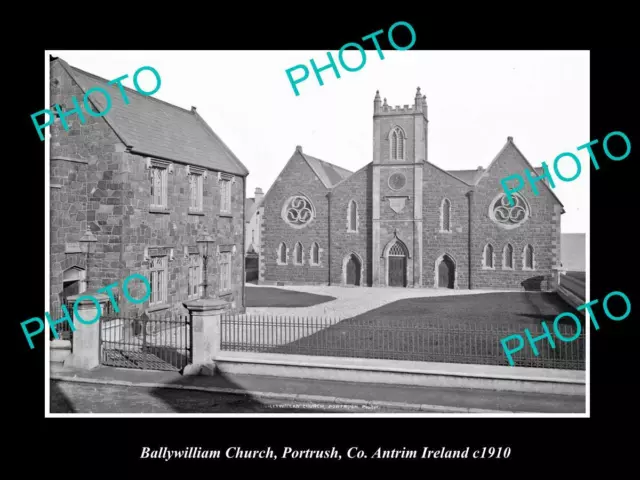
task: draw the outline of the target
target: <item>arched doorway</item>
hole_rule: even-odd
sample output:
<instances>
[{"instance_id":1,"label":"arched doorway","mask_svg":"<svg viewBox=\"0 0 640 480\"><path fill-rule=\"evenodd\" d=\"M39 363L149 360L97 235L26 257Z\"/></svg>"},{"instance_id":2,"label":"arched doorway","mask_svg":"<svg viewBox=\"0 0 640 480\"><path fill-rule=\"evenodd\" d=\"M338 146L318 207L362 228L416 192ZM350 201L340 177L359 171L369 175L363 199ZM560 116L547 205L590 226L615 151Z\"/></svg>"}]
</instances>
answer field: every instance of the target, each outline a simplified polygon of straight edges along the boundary
<instances>
[{"instance_id":1,"label":"arched doorway","mask_svg":"<svg viewBox=\"0 0 640 480\"><path fill-rule=\"evenodd\" d=\"M388 285L391 287L406 287L407 254L402 245L398 241L390 247L388 254Z\"/></svg>"},{"instance_id":2,"label":"arched doorway","mask_svg":"<svg viewBox=\"0 0 640 480\"><path fill-rule=\"evenodd\" d=\"M361 282L361 273L362 265L359 258L355 254L351 253L346 259L345 268L345 283L348 285L360 286Z\"/></svg>"},{"instance_id":3,"label":"arched doorway","mask_svg":"<svg viewBox=\"0 0 640 480\"><path fill-rule=\"evenodd\" d=\"M66 303L66 299L70 296L82 293L86 290L85 277L86 271L78 266L73 266L63 272L63 287L60 296L62 304Z\"/></svg>"},{"instance_id":4,"label":"arched doorway","mask_svg":"<svg viewBox=\"0 0 640 480\"><path fill-rule=\"evenodd\" d=\"M440 260L437 266L437 286L440 288L446 288L453 289L455 286L455 264L449 255L445 254Z\"/></svg>"}]
</instances>

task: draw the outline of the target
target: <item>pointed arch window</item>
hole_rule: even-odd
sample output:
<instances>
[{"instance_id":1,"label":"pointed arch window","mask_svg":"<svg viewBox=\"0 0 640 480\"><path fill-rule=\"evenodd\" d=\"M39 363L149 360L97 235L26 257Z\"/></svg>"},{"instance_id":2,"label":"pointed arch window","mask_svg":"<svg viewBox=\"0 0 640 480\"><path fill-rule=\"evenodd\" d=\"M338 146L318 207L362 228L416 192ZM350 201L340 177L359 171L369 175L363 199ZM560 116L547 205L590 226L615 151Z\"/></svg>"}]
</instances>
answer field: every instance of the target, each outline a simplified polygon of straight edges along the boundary
<instances>
[{"instance_id":1,"label":"pointed arch window","mask_svg":"<svg viewBox=\"0 0 640 480\"><path fill-rule=\"evenodd\" d=\"M389 158L393 161L405 161L406 140L406 136L403 130L398 125L391 130L389 137L390 145L390 156Z\"/></svg>"},{"instance_id":2,"label":"pointed arch window","mask_svg":"<svg viewBox=\"0 0 640 480\"><path fill-rule=\"evenodd\" d=\"M535 270L535 265L534 250L531 244L527 244L524 249L523 254L523 270Z\"/></svg>"},{"instance_id":3,"label":"pointed arch window","mask_svg":"<svg viewBox=\"0 0 640 480\"><path fill-rule=\"evenodd\" d=\"M485 246L483 254L483 268L488 269L493 269L494 267L494 251L493 246L489 243L485 245Z\"/></svg>"},{"instance_id":4,"label":"pointed arch window","mask_svg":"<svg viewBox=\"0 0 640 480\"><path fill-rule=\"evenodd\" d=\"M297 242L294 249L294 264L298 265L302 265L303 261L303 247L301 243Z\"/></svg>"},{"instance_id":5,"label":"pointed arch window","mask_svg":"<svg viewBox=\"0 0 640 480\"><path fill-rule=\"evenodd\" d=\"M441 232L451 232L451 202L446 198L442 200L441 209L441 229L440 227Z\"/></svg>"},{"instance_id":6,"label":"pointed arch window","mask_svg":"<svg viewBox=\"0 0 640 480\"><path fill-rule=\"evenodd\" d=\"M320 264L319 257L320 252L319 251L319 246L317 242L314 242L311 247L310 254L310 264L312 265L316 265L316 266Z\"/></svg>"},{"instance_id":7,"label":"pointed arch window","mask_svg":"<svg viewBox=\"0 0 640 480\"><path fill-rule=\"evenodd\" d=\"M286 265L287 263L287 249L286 245L283 241L279 246L278 248L277 257L277 263L281 265Z\"/></svg>"},{"instance_id":8,"label":"pointed arch window","mask_svg":"<svg viewBox=\"0 0 640 480\"><path fill-rule=\"evenodd\" d=\"M351 200L348 205L348 212L347 210L348 219L347 230L350 232L358 232L358 209L357 204L355 200Z\"/></svg>"},{"instance_id":9,"label":"pointed arch window","mask_svg":"<svg viewBox=\"0 0 640 480\"><path fill-rule=\"evenodd\" d=\"M503 252L503 261L502 263L503 269L509 269L509 270L513 269L513 248L509 243L505 245Z\"/></svg>"}]
</instances>

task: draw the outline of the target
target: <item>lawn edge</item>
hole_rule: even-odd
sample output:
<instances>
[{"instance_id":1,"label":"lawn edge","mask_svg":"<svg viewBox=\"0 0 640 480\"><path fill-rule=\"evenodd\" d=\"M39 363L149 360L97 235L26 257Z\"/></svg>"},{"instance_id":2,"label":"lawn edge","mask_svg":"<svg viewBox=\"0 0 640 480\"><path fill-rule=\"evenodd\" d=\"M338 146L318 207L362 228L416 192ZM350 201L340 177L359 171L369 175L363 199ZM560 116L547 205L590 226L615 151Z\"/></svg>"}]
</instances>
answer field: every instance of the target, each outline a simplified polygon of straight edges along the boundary
<instances>
[{"instance_id":1,"label":"lawn edge","mask_svg":"<svg viewBox=\"0 0 640 480\"><path fill-rule=\"evenodd\" d=\"M541 413L539 412L530 412L503 410L493 410L440 405L416 404L400 402L378 401L327 396L254 391L217 387L204 387L188 385L158 383L154 382L136 382L116 380L108 380L78 377L71 377L64 375L56 375L52 374L49 380L65 382L123 386L145 388L158 388L197 391L208 393L216 393L265 398L303 402L316 402L321 403L365 406L376 406L386 408L392 408L427 413L466 413L470 414L477 413L502 413L528 415Z\"/></svg>"}]
</instances>

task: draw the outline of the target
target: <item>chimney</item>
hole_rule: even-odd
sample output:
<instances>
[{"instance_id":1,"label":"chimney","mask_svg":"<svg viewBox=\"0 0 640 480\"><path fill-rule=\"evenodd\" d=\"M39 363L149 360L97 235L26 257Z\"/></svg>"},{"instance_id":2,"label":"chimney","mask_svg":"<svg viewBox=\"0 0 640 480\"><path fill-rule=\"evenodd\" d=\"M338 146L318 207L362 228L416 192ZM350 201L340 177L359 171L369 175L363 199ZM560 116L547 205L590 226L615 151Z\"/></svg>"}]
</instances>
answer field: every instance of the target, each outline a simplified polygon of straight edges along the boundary
<instances>
[{"instance_id":1,"label":"chimney","mask_svg":"<svg viewBox=\"0 0 640 480\"><path fill-rule=\"evenodd\" d=\"M254 194L255 198L255 202L256 204L262 200L264 196L264 194L261 188L259 187L258 186L255 190Z\"/></svg>"},{"instance_id":2,"label":"chimney","mask_svg":"<svg viewBox=\"0 0 640 480\"><path fill-rule=\"evenodd\" d=\"M194 106L191 107L191 112L194 113L196 113L196 107Z\"/></svg>"}]
</instances>

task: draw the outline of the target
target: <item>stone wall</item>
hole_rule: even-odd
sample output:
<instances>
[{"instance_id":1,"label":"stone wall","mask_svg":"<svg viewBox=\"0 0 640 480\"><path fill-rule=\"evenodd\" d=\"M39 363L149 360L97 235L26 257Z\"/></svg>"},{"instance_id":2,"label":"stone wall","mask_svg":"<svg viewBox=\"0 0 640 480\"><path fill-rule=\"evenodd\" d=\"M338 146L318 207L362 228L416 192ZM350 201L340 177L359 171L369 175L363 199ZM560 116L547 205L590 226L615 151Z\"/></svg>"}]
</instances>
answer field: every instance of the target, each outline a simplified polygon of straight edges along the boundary
<instances>
[{"instance_id":1,"label":"stone wall","mask_svg":"<svg viewBox=\"0 0 640 480\"><path fill-rule=\"evenodd\" d=\"M204 182L203 215L188 214L189 191L185 165L174 164L173 173L168 176L168 213L150 213L150 175L143 157L125 152L125 147L104 119L92 117L84 112L85 124L81 124L77 114L67 117L68 131L63 128L58 118L51 127L51 276L51 303L57 303L62 289L63 271L75 265L86 270L85 255L81 253L65 253L65 243L77 242L88 226L98 240L93 246L94 253L89 256L88 274L91 288L95 289L114 283L120 284L130 273L140 273L149 278L149 266L144 257L145 247L167 247L173 249L173 258L168 265L168 306L173 306L187 299L187 260L184 255L184 246L197 248L196 237L204 224L216 240L214 247L234 244L236 253L232 257L232 289L222 296L219 291L219 262L217 256L209 260L208 275L213 295L230 301L237 307L243 307L243 290L244 178L236 176L232 189L232 216L220 216L220 191L217 172L209 171ZM85 94L64 70L60 62L51 62L51 103L72 108L71 95L75 95L81 105ZM143 295L139 282L131 282L131 292L135 299ZM149 307L147 302L136 308Z\"/></svg>"},{"instance_id":2,"label":"stone wall","mask_svg":"<svg viewBox=\"0 0 640 480\"><path fill-rule=\"evenodd\" d=\"M372 230L371 226L372 212L372 168L370 164L351 175L332 190L330 202L331 208L330 242L331 250L331 285L339 285L343 283L343 268L345 258L353 252L363 261L363 275L361 280L364 285L371 286L371 252ZM349 203L353 200L357 203L357 232L349 231Z\"/></svg>"},{"instance_id":3,"label":"stone wall","mask_svg":"<svg viewBox=\"0 0 640 480\"><path fill-rule=\"evenodd\" d=\"M112 212L120 202L120 185L114 175L119 169L119 157L124 150L124 146L103 119L89 116L83 108L85 123L81 123L77 112L65 117L69 130L64 129L58 117L50 128L51 137L50 150L51 165L50 174L50 299L51 305L59 303L63 285L63 272L74 265L87 271L85 253L77 253L75 246L67 245L78 241L88 226L99 241L91 247L96 252L89 257L88 274L90 283L89 288L97 288L120 280L121 219ZM67 73L59 62L52 62L51 67L50 91L52 105L59 104L64 112L73 109L72 96L76 96L82 107L84 93Z\"/></svg>"},{"instance_id":4,"label":"stone wall","mask_svg":"<svg viewBox=\"0 0 640 480\"><path fill-rule=\"evenodd\" d=\"M510 141L497 160L486 172L476 187L473 199L472 214L472 288L512 288L521 289L526 285L527 289L547 288L546 278L553 273L552 267L557 263L558 248L553 245L559 243L560 225L560 207L548 189L540 182L536 182L540 195L534 196L528 186L520 192L530 205L532 215L522 226L506 231L489 218L489 208L496 196L504 192L499 181L506 176L522 172L528 168L522 156ZM495 258L494 269L483 269L483 250L488 241L493 245ZM523 250L528 243L534 247L534 262L535 269L531 271L523 270ZM503 248L508 242L512 245L514 253L514 270L503 269Z\"/></svg>"},{"instance_id":5,"label":"stone wall","mask_svg":"<svg viewBox=\"0 0 640 480\"><path fill-rule=\"evenodd\" d=\"M289 161L266 195L263 204L264 210L261 227L260 284L328 284L328 278L328 200L327 196L328 190L322 183L303 157L296 151ZM316 217L304 228L293 228L282 219L282 210L285 203L290 197L297 194L303 194L313 203ZM310 249L313 242L317 242L320 248L319 265L310 265ZM294 265L294 248L297 241L303 245L303 265ZM278 261L278 248L281 242L285 242L287 249L287 265L280 265Z\"/></svg>"},{"instance_id":6,"label":"stone wall","mask_svg":"<svg viewBox=\"0 0 640 480\"><path fill-rule=\"evenodd\" d=\"M467 289L468 284L468 200L465 193L473 188L430 164L425 164L424 168L423 195L423 219L424 223L423 238L423 286L430 288L437 287L436 263L445 253L453 260L455 267L455 284L458 288ZM450 232L441 232L441 213L442 203L445 198L450 201Z\"/></svg>"}]
</instances>

